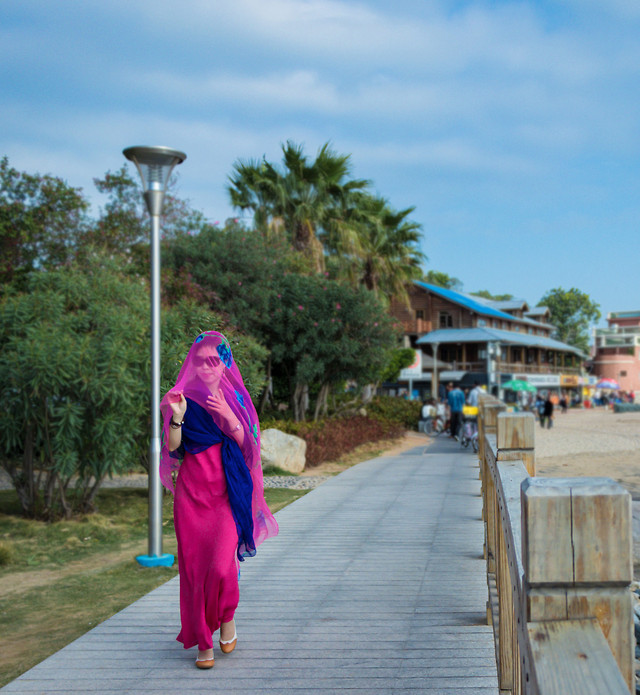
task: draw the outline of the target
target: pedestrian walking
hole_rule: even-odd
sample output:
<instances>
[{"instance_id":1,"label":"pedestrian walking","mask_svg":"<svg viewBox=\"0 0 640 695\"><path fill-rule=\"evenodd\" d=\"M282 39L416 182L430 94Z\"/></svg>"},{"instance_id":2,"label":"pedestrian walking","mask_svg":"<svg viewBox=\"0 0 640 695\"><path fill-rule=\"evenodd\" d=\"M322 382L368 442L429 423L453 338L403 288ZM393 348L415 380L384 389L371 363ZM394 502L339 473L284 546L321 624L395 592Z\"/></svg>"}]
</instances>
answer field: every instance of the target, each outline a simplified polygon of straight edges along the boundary
<instances>
[{"instance_id":1,"label":"pedestrian walking","mask_svg":"<svg viewBox=\"0 0 640 695\"><path fill-rule=\"evenodd\" d=\"M258 418L226 339L222 334L210 330L198 336L189 351L180 371L175 385L164 397L161 404L164 432L160 471L162 483L174 493L174 520L178 546L181 629L177 639L185 648L198 647L197 667L206 669L214 666L213 633L220 629L219 642L222 652L229 653L236 647L237 637L234 615L239 601L239 562L256 554L256 547L267 538L277 534L278 526L264 499ZM177 470L175 489L172 475Z\"/></svg>"},{"instance_id":2,"label":"pedestrian walking","mask_svg":"<svg viewBox=\"0 0 640 695\"><path fill-rule=\"evenodd\" d=\"M464 392L458 387L454 387L453 383L449 383L447 387L448 393L447 398L451 413L450 418L450 436L456 438L458 433L458 430L462 421L462 415L465 402Z\"/></svg>"},{"instance_id":3,"label":"pedestrian walking","mask_svg":"<svg viewBox=\"0 0 640 695\"><path fill-rule=\"evenodd\" d=\"M553 420L554 404L548 393L543 404L543 410L541 418L541 425L543 428L546 422L547 429L551 429L553 424Z\"/></svg>"}]
</instances>

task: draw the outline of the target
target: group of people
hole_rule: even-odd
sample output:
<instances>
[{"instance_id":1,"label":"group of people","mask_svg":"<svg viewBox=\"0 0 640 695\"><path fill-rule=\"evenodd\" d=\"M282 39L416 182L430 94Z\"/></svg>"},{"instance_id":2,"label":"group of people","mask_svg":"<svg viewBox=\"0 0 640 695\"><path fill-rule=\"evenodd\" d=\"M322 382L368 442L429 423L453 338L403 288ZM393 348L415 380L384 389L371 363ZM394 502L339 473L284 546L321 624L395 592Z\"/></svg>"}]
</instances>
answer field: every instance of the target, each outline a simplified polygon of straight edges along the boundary
<instances>
[{"instance_id":1,"label":"group of people","mask_svg":"<svg viewBox=\"0 0 640 695\"><path fill-rule=\"evenodd\" d=\"M543 394L537 394L534 408L539 420L541 427L547 427L548 430L553 426L554 408L554 402L550 393L547 392ZM558 402L561 407L562 412L566 412L567 408L566 402L566 398L558 400Z\"/></svg>"},{"instance_id":2,"label":"group of people","mask_svg":"<svg viewBox=\"0 0 640 695\"><path fill-rule=\"evenodd\" d=\"M429 419L438 419L442 421L444 429L449 429L449 437L457 438L463 419L465 405L477 408L479 395L481 390L479 383L475 381L472 389L463 390L451 382L440 390L437 403L433 398L424 401L421 413L421 424Z\"/></svg>"},{"instance_id":3,"label":"group of people","mask_svg":"<svg viewBox=\"0 0 640 695\"><path fill-rule=\"evenodd\" d=\"M592 399L593 405L596 406L607 407L610 405L617 403L635 403L635 393L632 391L612 391L596 390Z\"/></svg>"}]
</instances>

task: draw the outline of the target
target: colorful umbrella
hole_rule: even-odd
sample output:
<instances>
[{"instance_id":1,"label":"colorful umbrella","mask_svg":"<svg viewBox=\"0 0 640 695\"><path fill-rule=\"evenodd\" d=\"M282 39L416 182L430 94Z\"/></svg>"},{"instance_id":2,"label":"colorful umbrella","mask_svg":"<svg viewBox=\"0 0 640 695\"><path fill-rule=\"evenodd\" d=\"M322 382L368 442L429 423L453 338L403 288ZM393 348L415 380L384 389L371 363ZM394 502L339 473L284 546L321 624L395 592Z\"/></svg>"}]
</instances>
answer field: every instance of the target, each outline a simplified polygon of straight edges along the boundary
<instances>
[{"instance_id":1,"label":"colorful umbrella","mask_svg":"<svg viewBox=\"0 0 640 695\"><path fill-rule=\"evenodd\" d=\"M537 391L536 387L528 382L523 380L519 380L515 379L506 382L501 385L502 388L511 390L516 391L524 391L533 392Z\"/></svg>"},{"instance_id":2,"label":"colorful umbrella","mask_svg":"<svg viewBox=\"0 0 640 695\"><path fill-rule=\"evenodd\" d=\"M600 389L611 390L618 390L620 387L617 381L609 378L606 378L601 380L596 384L596 388Z\"/></svg>"}]
</instances>

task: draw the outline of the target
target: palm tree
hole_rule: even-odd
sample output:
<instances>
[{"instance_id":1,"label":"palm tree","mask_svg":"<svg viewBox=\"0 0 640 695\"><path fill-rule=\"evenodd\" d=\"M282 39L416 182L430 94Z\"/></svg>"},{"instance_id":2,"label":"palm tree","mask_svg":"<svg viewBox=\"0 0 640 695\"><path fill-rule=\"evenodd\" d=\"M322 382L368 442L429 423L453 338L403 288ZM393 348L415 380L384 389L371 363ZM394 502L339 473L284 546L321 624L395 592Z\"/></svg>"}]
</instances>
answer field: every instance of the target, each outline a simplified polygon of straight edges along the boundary
<instances>
[{"instance_id":1,"label":"palm tree","mask_svg":"<svg viewBox=\"0 0 640 695\"><path fill-rule=\"evenodd\" d=\"M421 265L427 258L418 248L421 238L421 226L407 218L416 208L395 211L384 198L360 192L352 194L343 227L350 229L350 234L344 232L334 240L332 247L339 275L374 292L386 302L393 296L408 302L407 287L409 282L422 276Z\"/></svg>"},{"instance_id":2,"label":"palm tree","mask_svg":"<svg viewBox=\"0 0 640 695\"><path fill-rule=\"evenodd\" d=\"M351 193L365 188L369 182L361 180L349 180L350 168L349 163L350 155L337 155L327 143L320 149L314 161L310 163L301 146L289 141L283 148L283 167L279 169L264 159L260 161L253 160L236 162L228 189L233 207L253 211L255 226L267 235L285 233L294 248L309 258L315 270L320 271L324 269L324 249L319 237L329 228L338 229L345 201Z\"/></svg>"}]
</instances>

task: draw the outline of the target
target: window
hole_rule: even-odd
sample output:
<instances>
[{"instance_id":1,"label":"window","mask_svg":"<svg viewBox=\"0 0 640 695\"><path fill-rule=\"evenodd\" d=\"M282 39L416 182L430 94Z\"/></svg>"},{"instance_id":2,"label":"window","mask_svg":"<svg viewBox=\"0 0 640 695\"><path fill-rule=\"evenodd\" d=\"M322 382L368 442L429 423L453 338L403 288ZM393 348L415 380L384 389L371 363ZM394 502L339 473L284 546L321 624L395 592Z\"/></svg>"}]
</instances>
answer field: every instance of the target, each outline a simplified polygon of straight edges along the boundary
<instances>
[{"instance_id":1,"label":"window","mask_svg":"<svg viewBox=\"0 0 640 695\"><path fill-rule=\"evenodd\" d=\"M627 375L627 371L620 371L619 376L622 377L626 377Z\"/></svg>"},{"instance_id":2,"label":"window","mask_svg":"<svg viewBox=\"0 0 640 695\"><path fill-rule=\"evenodd\" d=\"M449 328L453 327L453 323L452 316L449 312L439 312L439 328Z\"/></svg>"},{"instance_id":3,"label":"window","mask_svg":"<svg viewBox=\"0 0 640 695\"><path fill-rule=\"evenodd\" d=\"M424 319L424 310L416 310L416 319L419 320Z\"/></svg>"},{"instance_id":4,"label":"window","mask_svg":"<svg viewBox=\"0 0 640 695\"><path fill-rule=\"evenodd\" d=\"M483 319L478 319L477 322L477 326L480 327L485 327L487 322Z\"/></svg>"}]
</instances>

